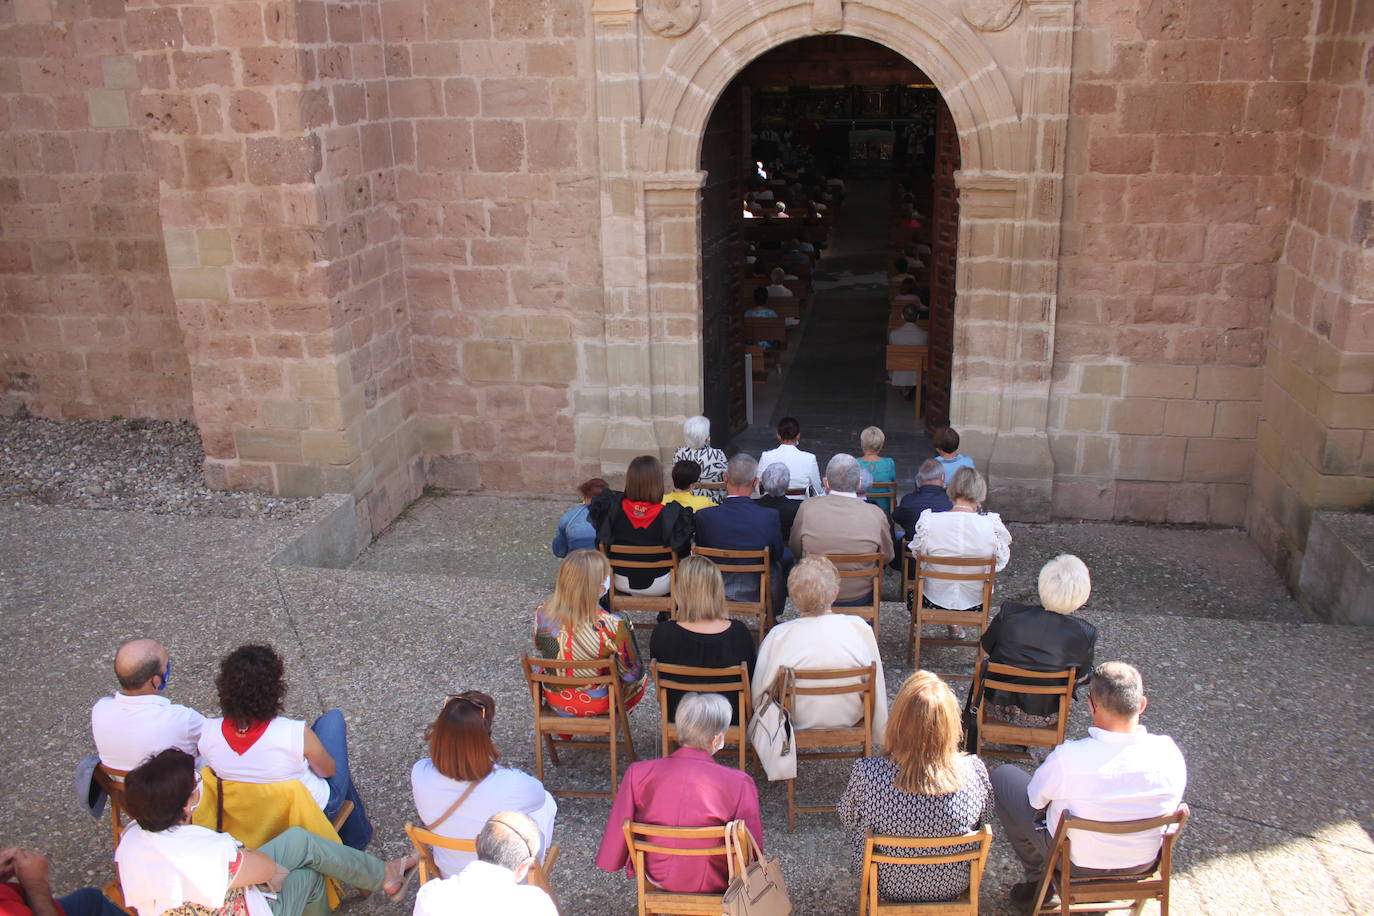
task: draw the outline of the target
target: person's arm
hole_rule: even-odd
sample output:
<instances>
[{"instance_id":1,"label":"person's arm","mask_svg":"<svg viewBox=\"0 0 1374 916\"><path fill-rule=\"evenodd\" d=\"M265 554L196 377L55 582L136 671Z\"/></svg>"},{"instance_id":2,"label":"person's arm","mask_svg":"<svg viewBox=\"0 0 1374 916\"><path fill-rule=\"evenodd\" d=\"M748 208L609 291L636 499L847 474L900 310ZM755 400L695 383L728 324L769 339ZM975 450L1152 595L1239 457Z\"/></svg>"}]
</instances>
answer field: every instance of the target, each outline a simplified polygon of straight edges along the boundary
<instances>
[{"instance_id":1,"label":"person's arm","mask_svg":"<svg viewBox=\"0 0 1374 916\"><path fill-rule=\"evenodd\" d=\"M261 884L274 885L280 889L280 881L286 877L287 870L263 853L254 850L242 849L238 867L229 885L229 889L248 887Z\"/></svg>"},{"instance_id":2,"label":"person's arm","mask_svg":"<svg viewBox=\"0 0 1374 916\"><path fill-rule=\"evenodd\" d=\"M564 558L568 554L569 550L566 528L566 515L560 518L555 535L551 543L551 551L556 558Z\"/></svg>"},{"instance_id":3,"label":"person's arm","mask_svg":"<svg viewBox=\"0 0 1374 916\"><path fill-rule=\"evenodd\" d=\"M625 867L629 860L628 848L624 834L623 826L624 821L634 821L635 807L633 793L632 770L641 765L632 763L622 779L608 818L600 846L594 861L596 866L602 870L613 873Z\"/></svg>"},{"instance_id":4,"label":"person's arm","mask_svg":"<svg viewBox=\"0 0 1374 916\"><path fill-rule=\"evenodd\" d=\"M757 787L752 778L740 780L741 792L736 804L736 818L743 819L747 828L759 846L760 851L764 851L764 833L761 816Z\"/></svg>"},{"instance_id":5,"label":"person's arm","mask_svg":"<svg viewBox=\"0 0 1374 916\"><path fill-rule=\"evenodd\" d=\"M998 643L1003 622L1003 614L1006 608L1005 602L1000 610L988 625L980 640L983 650L991 658Z\"/></svg>"},{"instance_id":6,"label":"person's arm","mask_svg":"<svg viewBox=\"0 0 1374 916\"><path fill-rule=\"evenodd\" d=\"M336 766L335 761L320 741L317 735L307 726L304 730L304 756L311 771L317 776L327 779L334 775Z\"/></svg>"},{"instance_id":7,"label":"person's arm","mask_svg":"<svg viewBox=\"0 0 1374 916\"><path fill-rule=\"evenodd\" d=\"M799 560L803 555L802 551L804 526L802 513L808 508L806 502L802 501L794 515L788 544L795 558ZM776 609L780 614L782 609Z\"/></svg>"},{"instance_id":8,"label":"person's arm","mask_svg":"<svg viewBox=\"0 0 1374 916\"><path fill-rule=\"evenodd\" d=\"M879 546L883 564L889 563L894 558L894 549L891 532L891 528L886 515L882 512L881 508L875 506L879 514L878 522L879 534Z\"/></svg>"},{"instance_id":9,"label":"person's arm","mask_svg":"<svg viewBox=\"0 0 1374 916\"><path fill-rule=\"evenodd\" d=\"M852 833L859 828L866 801L867 777L862 761L855 761L852 766L850 776L845 789L837 805L837 815L846 829Z\"/></svg>"},{"instance_id":10,"label":"person's arm","mask_svg":"<svg viewBox=\"0 0 1374 916\"><path fill-rule=\"evenodd\" d=\"M809 485L812 495L821 495L826 492L823 485L816 457L812 454L810 458L809 479Z\"/></svg>"},{"instance_id":11,"label":"person's arm","mask_svg":"<svg viewBox=\"0 0 1374 916\"><path fill-rule=\"evenodd\" d=\"M871 654L870 659L875 662L873 722L873 742L875 749L884 746L888 709L888 697L885 684L884 668L879 649L871 628L864 625L863 634Z\"/></svg>"},{"instance_id":12,"label":"person's arm","mask_svg":"<svg viewBox=\"0 0 1374 916\"><path fill-rule=\"evenodd\" d=\"M47 860L43 853L34 850L15 847L6 851L10 856L9 865L24 894L28 907L35 916L63 916L61 911L54 900L49 880L49 868Z\"/></svg>"},{"instance_id":13,"label":"person's arm","mask_svg":"<svg viewBox=\"0 0 1374 916\"><path fill-rule=\"evenodd\" d=\"M995 520L995 530L996 570L1000 571L1008 564L1010 556L1011 536L999 516Z\"/></svg>"}]
</instances>

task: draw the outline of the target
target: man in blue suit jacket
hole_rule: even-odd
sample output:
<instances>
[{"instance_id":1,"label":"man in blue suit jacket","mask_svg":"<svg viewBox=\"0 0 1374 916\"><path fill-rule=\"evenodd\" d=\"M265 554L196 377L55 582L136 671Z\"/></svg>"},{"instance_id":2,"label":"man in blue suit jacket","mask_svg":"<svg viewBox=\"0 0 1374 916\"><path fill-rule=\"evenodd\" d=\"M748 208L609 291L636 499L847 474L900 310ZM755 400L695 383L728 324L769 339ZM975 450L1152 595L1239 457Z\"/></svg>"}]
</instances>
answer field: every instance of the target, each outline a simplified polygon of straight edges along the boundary
<instances>
[{"instance_id":1,"label":"man in blue suit jacket","mask_svg":"<svg viewBox=\"0 0 1374 916\"><path fill-rule=\"evenodd\" d=\"M778 510L758 505L751 497L757 483L759 465L752 456L742 453L729 460L725 479L727 496L720 505L702 510L695 515L697 544L703 547L732 550L757 550L768 546L771 568L770 573L774 616L781 617L786 599L786 572L792 558L785 553ZM726 574L726 596L735 600L757 600L757 583L754 575ZM748 579L754 582L736 582L732 579Z\"/></svg>"},{"instance_id":2,"label":"man in blue suit jacket","mask_svg":"<svg viewBox=\"0 0 1374 916\"><path fill-rule=\"evenodd\" d=\"M892 513L892 520L903 527L906 541L910 541L920 514L927 508L935 512L949 511L953 506L946 492L943 466L935 459L929 459L920 466L916 479L917 488L902 498L899 505Z\"/></svg>"}]
</instances>

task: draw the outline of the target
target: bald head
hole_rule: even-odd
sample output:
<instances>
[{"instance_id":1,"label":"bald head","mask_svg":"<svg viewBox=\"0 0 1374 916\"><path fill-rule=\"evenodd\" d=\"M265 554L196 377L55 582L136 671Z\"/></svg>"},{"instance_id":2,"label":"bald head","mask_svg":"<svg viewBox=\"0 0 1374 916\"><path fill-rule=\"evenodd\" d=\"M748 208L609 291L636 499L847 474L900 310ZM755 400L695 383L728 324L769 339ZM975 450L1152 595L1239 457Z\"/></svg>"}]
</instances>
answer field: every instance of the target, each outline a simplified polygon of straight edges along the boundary
<instances>
[{"instance_id":1,"label":"bald head","mask_svg":"<svg viewBox=\"0 0 1374 916\"><path fill-rule=\"evenodd\" d=\"M117 651L114 662L114 668L121 690L127 694L141 691L156 692L156 688L148 682L162 674L166 666L167 654L165 648L155 640L144 638L126 642Z\"/></svg>"},{"instance_id":2,"label":"bald head","mask_svg":"<svg viewBox=\"0 0 1374 916\"><path fill-rule=\"evenodd\" d=\"M513 811L506 811L497 814L488 819L476 841L476 851L479 860L500 866L519 874L521 869L527 870L531 861L538 853L540 846L540 835L533 821L525 814Z\"/></svg>"}]
</instances>

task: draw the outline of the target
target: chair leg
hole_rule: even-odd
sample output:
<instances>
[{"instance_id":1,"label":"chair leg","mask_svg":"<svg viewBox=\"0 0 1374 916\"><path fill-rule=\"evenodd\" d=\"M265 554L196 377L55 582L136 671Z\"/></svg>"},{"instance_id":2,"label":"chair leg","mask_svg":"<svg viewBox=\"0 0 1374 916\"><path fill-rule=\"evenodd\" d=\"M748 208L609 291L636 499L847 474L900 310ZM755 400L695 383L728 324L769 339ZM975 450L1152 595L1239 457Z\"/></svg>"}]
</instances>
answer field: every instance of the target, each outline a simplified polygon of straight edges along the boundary
<instances>
[{"instance_id":1,"label":"chair leg","mask_svg":"<svg viewBox=\"0 0 1374 916\"><path fill-rule=\"evenodd\" d=\"M617 753L619 746L619 738L616 725L613 721L611 729L608 735L611 778L610 790L612 798L616 796L618 789ZM616 689L613 684L612 689Z\"/></svg>"},{"instance_id":2,"label":"chair leg","mask_svg":"<svg viewBox=\"0 0 1374 916\"><path fill-rule=\"evenodd\" d=\"M795 800L794 796L795 788L795 779L787 780L787 804L788 826L788 834L795 833Z\"/></svg>"}]
</instances>

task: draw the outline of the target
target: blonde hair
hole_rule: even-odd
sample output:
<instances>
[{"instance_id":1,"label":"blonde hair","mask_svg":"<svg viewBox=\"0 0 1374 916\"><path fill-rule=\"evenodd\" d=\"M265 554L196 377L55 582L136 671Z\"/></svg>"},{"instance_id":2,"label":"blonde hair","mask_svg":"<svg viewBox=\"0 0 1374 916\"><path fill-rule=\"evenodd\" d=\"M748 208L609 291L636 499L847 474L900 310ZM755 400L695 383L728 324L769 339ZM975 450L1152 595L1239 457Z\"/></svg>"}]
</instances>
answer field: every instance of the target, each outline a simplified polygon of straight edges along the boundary
<instances>
[{"instance_id":1,"label":"blonde hair","mask_svg":"<svg viewBox=\"0 0 1374 916\"><path fill-rule=\"evenodd\" d=\"M974 469L965 467L957 470L947 485L947 494L952 501L962 499L972 503L976 506L981 507L987 496L987 484L982 475Z\"/></svg>"},{"instance_id":2,"label":"blonde hair","mask_svg":"<svg viewBox=\"0 0 1374 916\"><path fill-rule=\"evenodd\" d=\"M956 763L961 733L959 706L952 690L937 674L920 669L904 682L890 706L884 743L885 753L897 766L896 789L914 794L939 795L955 792L964 785Z\"/></svg>"},{"instance_id":3,"label":"blonde hair","mask_svg":"<svg viewBox=\"0 0 1374 916\"><path fill-rule=\"evenodd\" d=\"M827 612L835 601L839 591L839 575L832 561L822 555L808 555L797 562L788 576L788 594L804 616L813 616Z\"/></svg>"},{"instance_id":4,"label":"blonde hair","mask_svg":"<svg viewBox=\"0 0 1374 916\"><path fill-rule=\"evenodd\" d=\"M610 561L598 551L590 549L579 549L570 552L560 565L553 594L544 604L545 614L566 630L572 630L581 625L595 620L600 611L599 600L603 591L602 584L611 573Z\"/></svg>"},{"instance_id":5,"label":"blonde hair","mask_svg":"<svg viewBox=\"0 0 1374 916\"><path fill-rule=\"evenodd\" d=\"M679 563L673 586L673 592L677 607L675 619L681 622L693 622L725 618L725 599L723 577L713 561L701 556L689 556Z\"/></svg>"},{"instance_id":6,"label":"blonde hair","mask_svg":"<svg viewBox=\"0 0 1374 916\"><path fill-rule=\"evenodd\" d=\"M1071 614L1087 603L1091 590L1091 582L1088 568L1080 558L1069 554L1060 554L1046 563L1038 573L1038 588L1041 605L1047 610L1064 615Z\"/></svg>"},{"instance_id":7,"label":"blonde hair","mask_svg":"<svg viewBox=\"0 0 1374 916\"><path fill-rule=\"evenodd\" d=\"M863 450L875 453L880 452L885 443L885 435L882 429L875 426L871 426L864 429L860 434L860 443Z\"/></svg>"}]
</instances>

